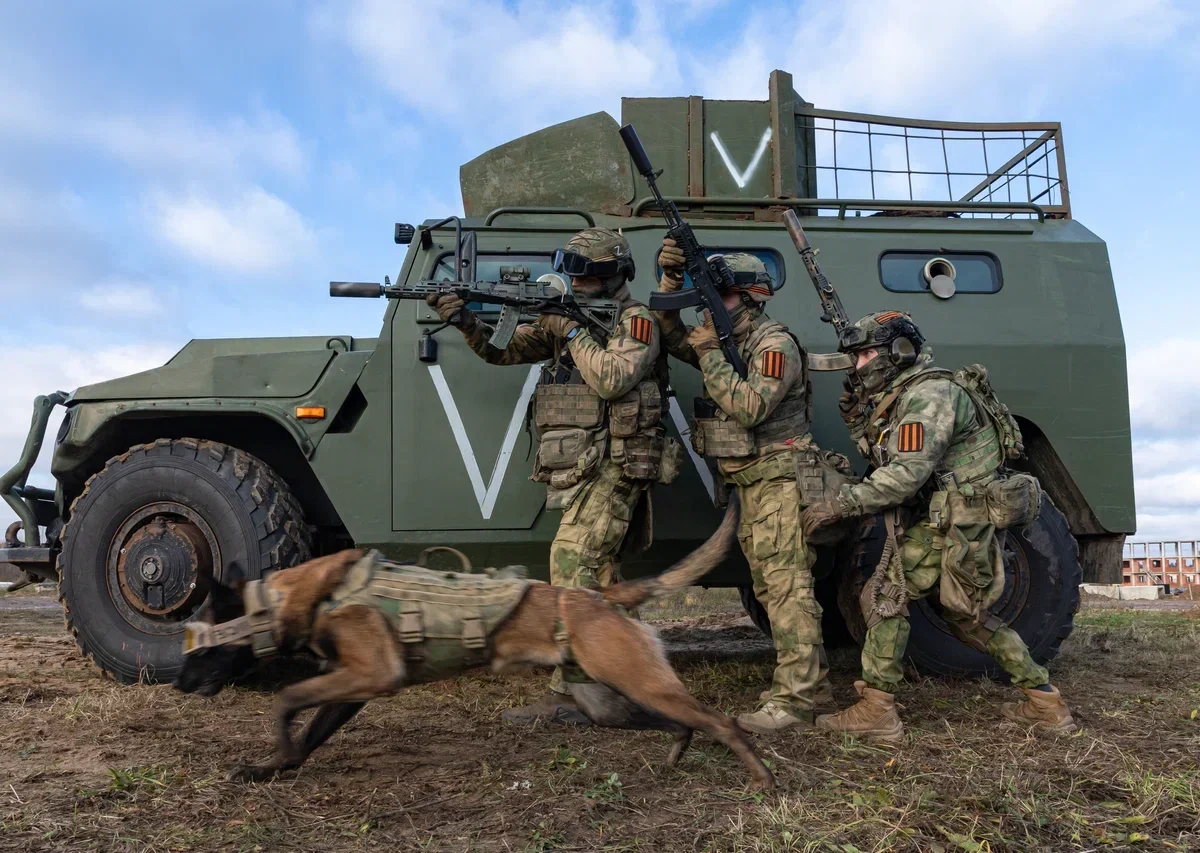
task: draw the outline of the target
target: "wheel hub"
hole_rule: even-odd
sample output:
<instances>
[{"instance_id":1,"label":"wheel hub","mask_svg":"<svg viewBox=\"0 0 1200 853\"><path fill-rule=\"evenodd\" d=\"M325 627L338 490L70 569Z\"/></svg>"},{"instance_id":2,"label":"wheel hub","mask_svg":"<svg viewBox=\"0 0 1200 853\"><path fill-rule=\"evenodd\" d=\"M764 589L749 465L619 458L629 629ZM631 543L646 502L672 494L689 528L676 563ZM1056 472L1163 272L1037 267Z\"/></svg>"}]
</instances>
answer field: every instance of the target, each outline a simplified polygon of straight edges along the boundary
<instances>
[{"instance_id":1,"label":"wheel hub","mask_svg":"<svg viewBox=\"0 0 1200 853\"><path fill-rule=\"evenodd\" d=\"M156 505L142 509L128 520L118 535L119 548L116 558L115 573L122 598L132 610L150 617L178 619L187 615L202 602L207 593L213 567L212 547L199 518L189 518L190 511L166 505Z\"/></svg>"}]
</instances>

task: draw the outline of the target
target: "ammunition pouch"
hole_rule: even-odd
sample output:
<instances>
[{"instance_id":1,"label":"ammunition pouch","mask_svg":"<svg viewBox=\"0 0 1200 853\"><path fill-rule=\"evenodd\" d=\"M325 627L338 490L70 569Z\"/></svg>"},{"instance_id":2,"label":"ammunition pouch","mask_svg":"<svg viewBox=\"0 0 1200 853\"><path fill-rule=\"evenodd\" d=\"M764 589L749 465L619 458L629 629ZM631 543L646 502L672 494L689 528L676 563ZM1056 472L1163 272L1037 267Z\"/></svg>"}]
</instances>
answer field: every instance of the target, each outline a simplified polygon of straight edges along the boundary
<instances>
[{"instance_id":1,"label":"ammunition pouch","mask_svg":"<svg viewBox=\"0 0 1200 853\"><path fill-rule=\"evenodd\" d=\"M687 455L683 445L673 438L667 437L663 439L663 447L656 483L663 485L668 485L674 482L682 470Z\"/></svg>"},{"instance_id":2,"label":"ammunition pouch","mask_svg":"<svg viewBox=\"0 0 1200 853\"><path fill-rule=\"evenodd\" d=\"M1039 516L1041 504L1041 492L1040 485L1036 478L1029 474L1017 473L991 481L986 487L985 494L988 514L991 522L999 530L1021 527L1030 523Z\"/></svg>"},{"instance_id":3,"label":"ammunition pouch","mask_svg":"<svg viewBox=\"0 0 1200 853\"><path fill-rule=\"evenodd\" d=\"M634 480L658 480L665 439L659 430L654 431L621 438L613 437L610 447L610 456L613 461L622 466L625 477Z\"/></svg>"},{"instance_id":4,"label":"ammunition pouch","mask_svg":"<svg viewBox=\"0 0 1200 853\"><path fill-rule=\"evenodd\" d=\"M599 467L607 437L607 431L575 427L546 430L541 436L531 480L548 484L547 509L555 510L568 508L580 487L589 480Z\"/></svg>"}]
</instances>

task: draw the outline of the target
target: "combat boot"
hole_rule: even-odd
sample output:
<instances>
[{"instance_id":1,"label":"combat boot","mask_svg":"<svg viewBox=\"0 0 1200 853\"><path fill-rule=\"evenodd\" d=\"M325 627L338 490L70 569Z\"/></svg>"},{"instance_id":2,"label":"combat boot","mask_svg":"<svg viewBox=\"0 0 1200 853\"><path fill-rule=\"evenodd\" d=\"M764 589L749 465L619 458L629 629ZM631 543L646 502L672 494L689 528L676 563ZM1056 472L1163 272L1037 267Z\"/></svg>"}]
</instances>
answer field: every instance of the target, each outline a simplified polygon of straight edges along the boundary
<instances>
[{"instance_id":1,"label":"combat boot","mask_svg":"<svg viewBox=\"0 0 1200 853\"><path fill-rule=\"evenodd\" d=\"M501 715L503 719L516 725L531 725L538 722L554 722L582 726L589 726L593 723L580 709L572 697L566 694L549 691L544 697L528 705L504 710Z\"/></svg>"},{"instance_id":2,"label":"combat boot","mask_svg":"<svg viewBox=\"0 0 1200 853\"><path fill-rule=\"evenodd\" d=\"M743 729L759 734L771 734L791 728L799 730L811 729L813 724L811 720L804 717L794 715L772 701L768 701L757 712L740 714L736 721Z\"/></svg>"},{"instance_id":3,"label":"combat boot","mask_svg":"<svg viewBox=\"0 0 1200 853\"><path fill-rule=\"evenodd\" d=\"M853 706L835 714L818 716L815 727L822 730L859 736L873 742L896 745L902 743L904 729L895 707L895 700L892 694L869 687L864 681L857 681L853 684L860 697L859 701Z\"/></svg>"},{"instance_id":4,"label":"combat boot","mask_svg":"<svg viewBox=\"0 0 1200 853\"><path fill-rule=\"evenodd\" d=\"M836 707L836 704L831 683L827 678L818 683L814 693L814 707ZM772 691L770 687L760 692L759 699L760 703L765 703L770 700Z\"/></svg>"},{"instance_id":5,"label":"combat boot","mask_svg":"<svg viewBox=\"0 0 1200 853\"><path fill-rule=\"evenodd\" d=\"M1025 701L1004 703L1001 707L1001 712L1004 717L1015 722L1031 725L1040 730L1061 733L1068 733L1078 730L1070 711L1057 688L1052 686L1049 692L1036 689L1020 688L1027 698Z\"/></svg>"}]
</instances>

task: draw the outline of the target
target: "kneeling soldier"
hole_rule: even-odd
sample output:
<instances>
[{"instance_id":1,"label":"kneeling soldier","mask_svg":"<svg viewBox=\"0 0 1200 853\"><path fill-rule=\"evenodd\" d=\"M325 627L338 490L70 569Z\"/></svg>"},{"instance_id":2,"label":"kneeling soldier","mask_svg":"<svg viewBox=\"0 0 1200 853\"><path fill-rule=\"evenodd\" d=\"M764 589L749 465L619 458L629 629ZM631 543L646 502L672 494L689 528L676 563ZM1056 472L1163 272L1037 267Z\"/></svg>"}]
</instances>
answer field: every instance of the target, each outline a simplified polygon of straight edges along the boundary
<instances>
[{"instance_id":1,"label":"kneeling soldier","mask_svg":"<svg viewBox=\"0 0 1200 853\"><path fill-rule=\"evenodd\" d=\"M445 322L459 313L461 331L473 351L492 365L528 364L548 360L535 394L533 415L540 441L532 479L548 484L547 509L564 511L549 557L551 584L568 587L606 587L619 582L621 551L633 519L650 520L648 488L656 481L667 482L677 470L683 448L665 440L660 420L666 404L667 373L666 354L660 352L660 331L649 309L632 298L626 285L636 270L627 239L609 228L590 228L576 234L556 257L556 269L571 277L573 290L582 296L616 299L621 303L620 325L613 336L604 342L570 318L543 313L536 324L521 324L504 351L489 346L492 331L455 295L430 296L428 300ZM579 666L556 667L546 696L532 705L504 711L505 719L522 725L545 719L586 725L589 721L571 697L568 682L588 682ZM650 530L640 538L643 548L649 544Z\"/></svg>"},{"instance_id":2,"label":"kneeling soldier","mask_svg":"<svg viewBox=\"0 0 1200 853\"><path fill-rule=\"evenodd\" d=\"M815 461L816 447L809 432L809 388L804 350L785 326L764 316L764 306L775 288L763 262L749 253L728 253L723 256L736 280L732 291L721 294L734 322L735 340L748 368L743 381L723 356L710 318L701 327L684 326L678 312L656 312L668 353L697 367L703 374L705 398L698 401L692 442L698 453L716 459L720 476L737 490L743 509L738 537L751 569L755 593L769 615L778 660L772 684L759 711L739 716L739 725L761 735L793 727L812 728L817 683L828 685L821 644L821 608L814 597L812 569L816 554L801 529L802 498L797 483L798 455ZM684 255L671 238L666 238L658 260L663 272L659 290L672 291L682 288Z\"/></svg>"},{"instance_id":3,"label":"kneeling soldier","mask_svg":"<svg viewBox=\"0 0 1200 853\"><path fill-rule=\"evenodd\" d=\"M842 400L843 417L875 470L860 483L842 487L835 501L812 506L803 514L806 534L843 519L885 511L889 540L876 575L865 585L861 601L868 628L862 654L863 681L856 682L860 702L840 713L819 717L816 727L889 743L901 742L904 729L895 709L894 695L902 679L902 662L909 634L908 603L936 590L948 624L963 643L991 655L1010 675L1027 699L1001 707L1004 717L1043 729L1069 733L1077 727L1058 690L1048 683L1048 671L1034 662L1020 636L989 611L1005 587L1002 554L1003 530L1035 519L1042 495L1033 476L1006 472L1002 466L1023 451L1018 425L992 391L985 368L977 364L954 373L932 366L932 353L908 315L884 311L863 318L843 333L840 350L857 355L851 388ZM915 506L919 520L901 533L897 508Z\"/></svg>"}]
</instances>

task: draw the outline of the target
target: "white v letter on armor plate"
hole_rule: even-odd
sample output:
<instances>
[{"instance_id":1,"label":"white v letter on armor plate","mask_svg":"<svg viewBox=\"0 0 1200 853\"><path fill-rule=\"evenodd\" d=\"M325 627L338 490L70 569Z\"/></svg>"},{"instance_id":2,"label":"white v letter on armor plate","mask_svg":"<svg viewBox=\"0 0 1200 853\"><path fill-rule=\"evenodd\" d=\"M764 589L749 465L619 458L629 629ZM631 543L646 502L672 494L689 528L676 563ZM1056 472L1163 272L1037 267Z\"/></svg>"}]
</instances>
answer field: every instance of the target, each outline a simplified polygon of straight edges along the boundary
<instances>
[{"instance_id":1,"label":"white v letter on armor plate","mask_svg":"<svg viewBox=\"0 0 1200 853\"><path fill-rule=\"evenodd\" d=\"M735 165L720 139L716 131L711 132L710 137L719 155L739 188L745 188L750 178L756 170L765 152L772 135L771 127L767 127L764 131L750 162L744 171L739 171Z\"/></svg>"},{"instance_id":2,"label":"white v letter on armor plate","mask_svg":"<svg viewBox=\"0 0 1200 853\"><path fill-rule=\"evenodd\" d=\"M480 467L476 458L456 403L442 371L440 365L429 365L429 371L461 455L474 491L483 519L490 519L520 430L529 401L536 388L541 367L537 365L531 366L514 409L489 481L484 483Z\"/></svg>"}]
</instances>

